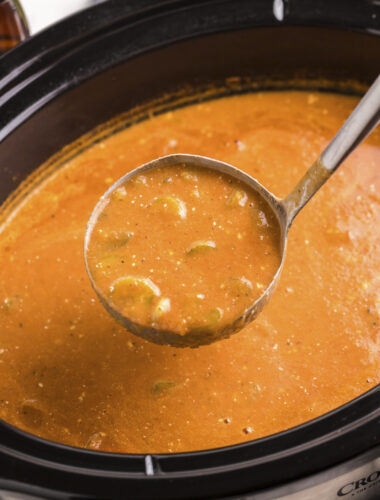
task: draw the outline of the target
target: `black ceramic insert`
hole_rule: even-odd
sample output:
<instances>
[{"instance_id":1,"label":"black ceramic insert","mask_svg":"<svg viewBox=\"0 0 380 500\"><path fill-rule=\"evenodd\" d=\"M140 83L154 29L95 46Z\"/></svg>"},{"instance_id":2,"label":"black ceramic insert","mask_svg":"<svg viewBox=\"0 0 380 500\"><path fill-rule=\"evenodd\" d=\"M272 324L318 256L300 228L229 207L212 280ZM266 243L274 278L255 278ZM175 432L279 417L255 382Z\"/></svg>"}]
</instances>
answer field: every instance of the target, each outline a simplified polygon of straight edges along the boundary
<instances>
[{"instance_id":1,"label":"black ceramic insert","mask_svg":"<svg viewBox=\"0 0 380 500\"><path fill-rule=\"evenodd\" d=\"M273 2L265 0L165 0L111 0L68 18L27 41L0 58L0 204L25 177L62 147L114 116L161 95L190 85L197 87L238 75L252 79L270 77L273 81L290 79L295 77L341 79L351 78L369 84L380 71L380 5L378 1L336 0L290 0L280 3L283 9L274 13ZM61 445L39 439L0 421L0 489L28 492L42 498L143 498L148 499L228 498L281 485L333 467L343 470L356 460L368 460L378 455L380 439L379 388L375 388L362 396L326 415L293 429L252 442L220 449L184 454L144 456L101 453Z\"/></svg>"}]
</instances>

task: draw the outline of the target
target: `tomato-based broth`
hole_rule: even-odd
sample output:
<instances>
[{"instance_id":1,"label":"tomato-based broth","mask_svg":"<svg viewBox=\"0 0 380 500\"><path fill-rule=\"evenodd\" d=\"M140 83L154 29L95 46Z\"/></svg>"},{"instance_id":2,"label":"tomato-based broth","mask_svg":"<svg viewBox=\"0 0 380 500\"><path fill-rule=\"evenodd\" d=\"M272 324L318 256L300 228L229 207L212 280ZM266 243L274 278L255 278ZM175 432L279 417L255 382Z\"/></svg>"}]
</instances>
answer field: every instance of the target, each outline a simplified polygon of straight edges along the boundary
<instances>
[{"instance_id":1,"label":"tomato-based broth","mask_svg":"<svg viewBox=\"0 0 380 500\"><path fill-rule=\"evenodd\" d=\"M274 213L260 194L232 177L207 168L189 168L183 165L153 168L120 184L102 199L95 213L86 253L89 270L98 290L121 314L139 325L181 334L197 333L207 341L208 333L232 324L259 298L272 280L280 264L281 256L279 224Z\"/></svg>"},{"instance_id":2,"label":"tomato-based broth","mask_svg":"<svg viewBox=\"0 0 380 500\"><path fill-rule=\"evenodd\" d=\"M257 319L231 338L195 349L180 349L157 345L130 334L105 311L92 288L84 266L83 243L87 221L100 196L121 176L152 159L172 153L191 153L217 158L246 171L279 197L286 195L337 131L357 103L357 98L326 93L286 91L240 95L196 104L156 116L121 131L86 149L46 177L5 219L0 234L0 418L24 430L55 441L98 450L139 453L179 452L223 446L258 438L310 420L362 394L379 382L380 246L380 133L378 129L354 152L297 217L290 232L286 259L278 289ZM205 258L213 285L220 284L210 248L192 255L183 254L195 241L213 241L217 247L224 233L195 229L188 239L183 238L181 263L194 258L194 274ZM134 256L153 261L156 250L137 238L137 229L125 229L134 233L122 251L130 267L126 276L132 276ZM222 278L244 278L256 285L243 254L226 257ZM155 274L156 265L138 268L138 275L157 283L163 298L170 294ZM168 231L157 253L159 257L180 245ZM217 226L230 227L207 198L206 210ZM244 240L237 237L242 220L231 226L231 237L240 253ZM140 187L146 204L156 195L149 185ZM227 308L218 304L212 287L206 301L213 308ZM184 199L188 211L201 206L196 196L191 202ZM245 208L240 206L229 209L232 217ZM193 293L207 295L197 284ZM168 187L164 195L178 195ZM135 251L127 246L141 244ZM236 266L231 274L228 265Z\"/></svg>"}]
</instances>

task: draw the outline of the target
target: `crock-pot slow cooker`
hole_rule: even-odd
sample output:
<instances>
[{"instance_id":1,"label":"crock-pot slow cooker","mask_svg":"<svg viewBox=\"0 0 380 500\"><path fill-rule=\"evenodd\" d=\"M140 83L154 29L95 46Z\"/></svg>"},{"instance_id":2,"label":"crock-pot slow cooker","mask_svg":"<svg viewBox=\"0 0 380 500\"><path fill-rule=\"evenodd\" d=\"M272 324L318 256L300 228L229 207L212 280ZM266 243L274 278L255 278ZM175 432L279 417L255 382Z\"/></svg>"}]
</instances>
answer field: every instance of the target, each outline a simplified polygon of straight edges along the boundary
<instances>
[{"instance_id":1,"label":"crock-pot slow cooker","mask_svg":"<svg viewBox=\"0 0 380 500\"><path fill-rule=\"evenodd\" d=\"M330 88L335 82L352 80L367 86L380 72L380 3L376 0L235 0L109 0L63 21L30 39L0 58L0 204L27 175L64 146L101 123L140 104L184 88L197 88L238 76L269 86L285 81ZM380 391L377 387L330 413L292 429L254 441L225 448L190 453L163 455L136 455L104 453L69 447L35 437L0 421L0 498L90 498L155 499L226 498L262 500L276 498L297 499L380 498Z\"/></svg>"}]
</instances>

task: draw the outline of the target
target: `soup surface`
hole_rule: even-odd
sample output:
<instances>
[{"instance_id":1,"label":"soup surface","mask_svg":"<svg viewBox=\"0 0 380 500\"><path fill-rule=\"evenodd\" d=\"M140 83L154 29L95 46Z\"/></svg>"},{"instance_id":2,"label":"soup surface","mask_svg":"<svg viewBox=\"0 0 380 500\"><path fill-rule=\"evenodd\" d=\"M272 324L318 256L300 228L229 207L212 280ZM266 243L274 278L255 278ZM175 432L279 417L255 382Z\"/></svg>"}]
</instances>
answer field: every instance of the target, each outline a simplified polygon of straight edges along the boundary
<instances>
[{"instance_id":1,"label":"soup surface","mask_svg":"<svg viewBox=\"0 0 380 500\"><path fill-rule=\"evenodd\" d=\"M84 266L83 241L86 223L98 199L111 184L128 171L159 156L176 152L200 154L220 159L247 171L280 197L288 193L350 113L358 99L334 94L289 91L241 95L197 104L151 118L91 146L38 185L0 228L0 417L11 424L48 439L81 447L120 452L180 452L228 445L261 437L304 422L355 398L379 382L380 244L380 133L378 129L360 146L303 210L294 223L290 233L286 260L280 283L270 302L255 321L231 338L196 349L179 349L155 345L130 334L104 310L92 289Z\"/></svg>"},{"instance_id":2,"label":"soup surface","mask_svg":"<svg viewBox=\"0 0 380 500\"><path fill-rule=\"evenodd\" d=\"M205 168L190 168L185 165L172 165L151 170L123 182L101 199L91 219L91 233L85 250L89 271L101 295L123 316L140 326L153 327L161 338L159 330L169 331L186 338L195 336L196 345L212 342L218 331L233 324L260 297L274 277L281 261L280 228L275 215L262 196L233 177Z\"/></svg>"}]
</instances>

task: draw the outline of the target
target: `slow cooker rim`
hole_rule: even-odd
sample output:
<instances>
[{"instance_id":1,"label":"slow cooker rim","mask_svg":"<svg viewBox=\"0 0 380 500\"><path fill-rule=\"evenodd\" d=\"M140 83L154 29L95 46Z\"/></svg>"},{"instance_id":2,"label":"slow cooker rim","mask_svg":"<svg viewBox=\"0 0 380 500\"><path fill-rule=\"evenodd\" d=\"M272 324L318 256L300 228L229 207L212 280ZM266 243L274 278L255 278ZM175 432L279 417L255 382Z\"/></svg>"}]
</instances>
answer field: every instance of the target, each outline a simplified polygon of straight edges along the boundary
<instances>
[{"instance_id":1,"label":"slow cooker rim","mask_svg":"<svg viewBox=\"0 0 380 500\"><path fill-rule=\"evenodd\" d=\"M108 1L80 11L45 29L33 37L25 40L19 45L0 57L0 71L4 76L0 78L0 106L2 92L10 86L9 99L13 98L15 89L19 88L23 79L27 82L31 80L29 72L36 63L35 73L40 74L42 70L40 66L56 49L71 50L76 46L96 38L100 33L115 29L115 25L125 27L125 22L133 23L146 21L146 16L166 15L171 13L212 4L222 4L224 0L195 0L190 4L185 0L164 0L159 3L149 0L137 2L135 8L132 1L122 3L122 0L108 0ZM352 9L355 16L351 19L349 24L338 18L329 17L329 10L323 0L297 0L293 2L294 8L290 9L287 0L281 0L286 14L282 20L278 20L274 14L272 4L264 19L253 23L251 19L247 27L295 27L326 28L366 33L375 36L380 34L380 29L375 22L380 16L380 4L375 0L369 0L358 9L355 0L342 0L346 10ZM195 37L202 36L203 32L197 32L192 35L168 43L174 43ZM124 13L120 16L111 15L116 11ZM122 9L131 3L132 9ZM66 36L73 30L72 38ZM212 35L215 31L211 30L206 33ZM241 29L245 26L240 25L235 29ZM154 48L162 48L161 44ZM12 78L16 80L12 86ZM41 47L45 47L42 54ZM220 32L217 27L216 32Z\"/></svg>"},{"instance_id":2,"label":"slow cooker rim","mask_svg":"<svg viewBox=\"0 0 380 500\"><path fill-rule=\"evenodd\" d=\"M343 435L342 428L338 427L334 430L326 433L313 435L312 432L317 425L324 425L327 419L340 419L346 422L343 428L347 428L347 431L353 430L356 426L360 427L369 422L374 421L380 418L380 408L376 403L380 394L380 383L367 392L328 412L298 425L273 434L241 443L209 449L178 453L121 453L96 451L68 445L43 438L21 429L0 419L0 438L2 430L9 431L33 442L38 446L46 446L58 449L64 453L80 453L92 458L118 459L128 457L139 459L143 459L148 455L163 459L175 456L179 458L192 458L210 454L237 451L243 451L255 445L260 446L281 438L293 437L297 434L306 433L311 435L309 442L322 444L326 441L329 441L338 435ZM363 402L368 400L372 397L375 404L373 409L354 420L349 421L346 413L351 410L363 410ZM291 449L303 449L306 445L301 442L293 442ZM269 455L275 459L277 452L281 456L283 452L273 451ZM255 457L253 461L262 459ZM4 446L0 443L0 449ZM330 426L330 422L325 425Z\"/></svg>"},{"instance_id":3,"label":"slow cooker rim","mask_svg":"<svg viewBox=\"0 0 380 500\"><path fill-rule=\"evenodd\" d=\"M139 0L133 8L134 1L124 2L120 0L109 0L107 1L75 13L51 25L32 37L25 39L18 46L11 49L4 55L0 56L0 60L8 61L11 69L11 59L17 54L20 58L27 57L27 51L36 51L35 55L41 56L41 47L52 48L50 44L46 47L44 40L55 38L57 42L70 43L67 34L67 28L71 28L79 34L81 38L88 36L88 31L94 28L97 32L112 28L115 24L122 25L127 19L132 20L149 14L167 13L171 10L185 9L189 7L188 0L162 0L158 3L151 0L143 1ZM273 14L268 21L272 27L277 20L277 26L328 26L338 28L363 31L373 34L380 34L380 29L375 22L380 9L377 0L368 0L365 6L361 5L361 9L355 11L355 16L350 26L342 25L342 19L331 19L330 24L317 18L326 16L330 11L323 0L303 0L303 5L305 6L306 17L302 17L305 13L295 11L300 7L300 2L292 9L286 0L281 0L284 10L284 19L280 20L274 15L272 5L270 6ZM193 0L191 7L196 7L211 3L218 4L221 0ZM356 8L355 0L344 0L340 3L346 7L350 1L351 8ZM115 20L113 15L109 16L116 10L123 12ZM373 19L373 27L367 26ZM291 15L297 13L296 19ZM82 29L87 24L87 30Z\"/></svg>"}]
</instances>

